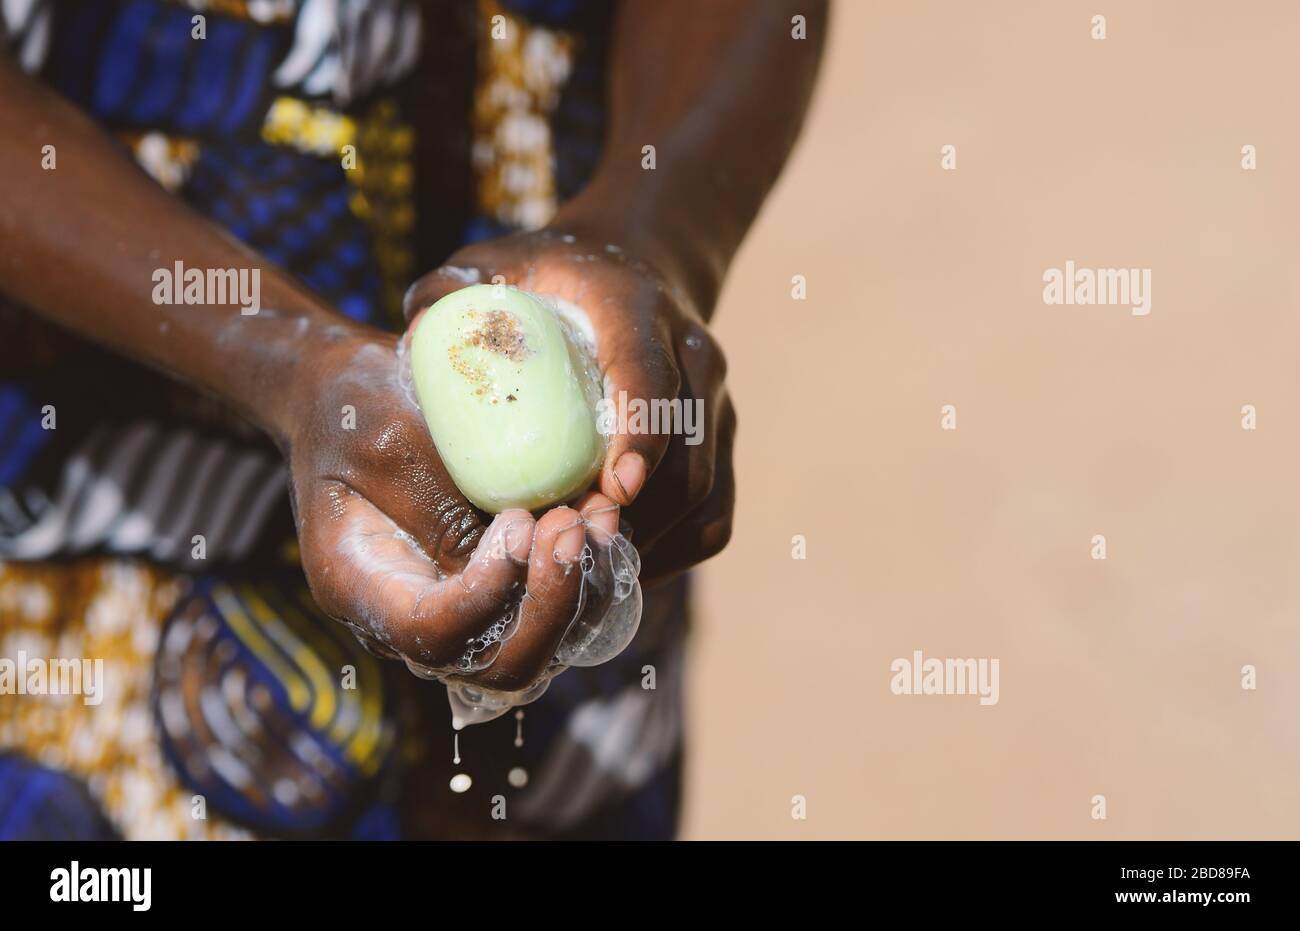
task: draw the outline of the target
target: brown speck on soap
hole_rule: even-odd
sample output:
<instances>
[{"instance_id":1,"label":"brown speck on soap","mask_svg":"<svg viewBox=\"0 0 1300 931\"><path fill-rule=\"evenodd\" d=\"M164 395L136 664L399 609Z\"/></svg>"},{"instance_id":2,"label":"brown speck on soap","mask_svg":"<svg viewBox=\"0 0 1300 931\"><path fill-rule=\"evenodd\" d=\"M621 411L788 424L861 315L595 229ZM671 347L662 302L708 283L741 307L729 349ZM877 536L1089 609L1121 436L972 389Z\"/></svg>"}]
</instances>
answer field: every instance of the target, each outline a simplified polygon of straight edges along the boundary
<instances>
[{"instance_id":1,"label":"brown speck on soap","mask_svg":"<svg viewBox=\"0 0 1300 931\"><path fill-rule=\"evenodd\" d=\"M471 310L471 316L483 316L483 323L466 336L465 345L477 347L503 356L515 362L522 362L529 353L522 330L516 317L512 314L502 310L492 310L481 313Z\"/></svg>"}]
</instances>

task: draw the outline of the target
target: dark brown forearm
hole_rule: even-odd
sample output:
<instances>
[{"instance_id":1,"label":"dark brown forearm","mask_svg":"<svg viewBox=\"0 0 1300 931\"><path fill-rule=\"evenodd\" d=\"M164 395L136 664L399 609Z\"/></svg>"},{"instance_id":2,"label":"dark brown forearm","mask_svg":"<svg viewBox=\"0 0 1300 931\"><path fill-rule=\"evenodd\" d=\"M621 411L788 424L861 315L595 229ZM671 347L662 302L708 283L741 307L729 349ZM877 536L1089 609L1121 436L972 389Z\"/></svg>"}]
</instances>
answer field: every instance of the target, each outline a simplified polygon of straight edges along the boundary
<instances>
[{"instance_id":1,"label":"dark brown forearm","mask_svg":"<svg viewBox=\"0 0 1300 931\"><path fill-rule=\"evenodd\" d=\"M828 3L815 0L713 0L707 3L671 0L625 0L616 25L610 94L611 124L601 165L588 188L560 211L557 224L591 228L622 239L679 275L706 314L711 310L726 269L789 154L802 123L818 70L828 19ZM792 18L806 16L807 39L792 37ZM655 146L655 170L643 169L643 146Z\"/></svg>"},{"instance_id":2,"label":"dark brown forearm","mask_svg":"<svg viewBox=\"0 0 1300 931\"><path fill-rule=\"evenodd\" d=\"M79 335L115 349L223 399L266 430L280 436L285 425L284 405L295 364L316 345L327 342L354 327L264 260L156 185L93 123L73 107L0 58L0 291ZM219 304L157 304L154 300L156 270L172 270L178 260L186 269L259 269L261 309L247 316L234 298ZM44 146L54 146L55 169L42 168Z\"/></svg>"}]
</instances>

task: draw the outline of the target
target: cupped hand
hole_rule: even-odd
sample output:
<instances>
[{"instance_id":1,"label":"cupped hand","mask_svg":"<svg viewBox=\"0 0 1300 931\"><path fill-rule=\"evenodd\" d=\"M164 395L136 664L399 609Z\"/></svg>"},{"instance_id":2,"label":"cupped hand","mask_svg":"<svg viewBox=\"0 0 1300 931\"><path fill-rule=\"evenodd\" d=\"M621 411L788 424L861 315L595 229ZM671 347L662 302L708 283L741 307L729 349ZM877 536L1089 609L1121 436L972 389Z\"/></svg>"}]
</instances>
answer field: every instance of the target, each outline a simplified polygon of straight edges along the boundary
<instances>
[{"instance_id":1,"label":"cupped hand","mask_svg":"<svg viewBox=\"0 0 1300 931\"><path fill-rule=\"evenodd\" d=\"M397 337L359 327L304 360L291 402L292 422L284 433L303 568L316 601L327 614L347 624L369 648L421 672L455 666L469 648L527 590L506 637L477 659L474 672L463 677L478 685L512 691L527 687L546 669L577 610L582 574L574 568L581 556L588 526L617 530L618 505L595 492L567 507L556 507L538 518L520 509L491 517L475 509L457 490L436 452L421 413L402 383Z\"/></svg>"},{"instance_id":2,"label":"cupped hand","mask_svg":"<svg viewBox=\"0 0 1300 931\"><path fill-rule=\"evenodd\" d=\"M642 556L642 583L665 579L720 552L730 538L734 492L732 456L736 417L724 383L726 368L722 353L684 289L662 270L600 238L562 229L546 229L471 245L416 282L406 295L405 308L408 320L446 294L472 283L503 283L568 302L581 310L590 323L607 398L616 405L620 397L643 402L681 400L683 404L698 404L702 423L681 422L681 431L649 433L618 430L612 434L605 463L597 481L600 494L624 507L634 542Z\"/></svg>"}]
</instances>

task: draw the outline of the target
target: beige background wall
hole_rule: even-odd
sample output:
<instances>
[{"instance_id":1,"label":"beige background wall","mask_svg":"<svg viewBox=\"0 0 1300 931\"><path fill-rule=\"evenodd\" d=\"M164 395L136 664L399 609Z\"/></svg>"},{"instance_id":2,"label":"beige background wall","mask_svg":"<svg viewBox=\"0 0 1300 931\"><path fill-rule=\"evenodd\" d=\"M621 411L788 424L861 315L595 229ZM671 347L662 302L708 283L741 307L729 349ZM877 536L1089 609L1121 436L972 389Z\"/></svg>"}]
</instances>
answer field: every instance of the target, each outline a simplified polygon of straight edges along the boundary
<instances>
[{"instance_id":1,"label":"beige background wall","mask_svg":"<svg viewBox=\"0 0 1300 931\"><path fill-rule=\"evenodd\" d=\"M1300 117L1300 5L1288 2L839 2L820 90L801 145L733 271L716 326L728 354L741 426L738 443L739 503L732 546L702 573L693 665L688 838L1215 838L1300 837L1300 544L1296 480L1300 454L1297 178ZM891 695L889 663L920 648L927 656L999 658L1001 702L982 708L975 697ZM1041 274L1070 260L1085 266L1152 268L1152 313L1141 318L1118 306L1045 306ZM790 300L791 275L807 276L808 300ZM940 430L941 405L956 405L958 429ZM1257 406L1258 430L1241 429L1241 405ZM1258 690L1242 690L1242 665L1258 666ZM1241 170L1241 147L1257 146L1258 170ZM942 145L957 146L957 170L940 169ZM807 821L791 819L792 795L807 796ZM1108 559L1091 559L1092 535L1107 536ZM792 535L807 536L807 560L791 559ZM1093 795L1107 796L1108 820L1091 819ZM1107 39L1090 38L1092 15L1107 16Z\"/></svg>"}]
</instances>

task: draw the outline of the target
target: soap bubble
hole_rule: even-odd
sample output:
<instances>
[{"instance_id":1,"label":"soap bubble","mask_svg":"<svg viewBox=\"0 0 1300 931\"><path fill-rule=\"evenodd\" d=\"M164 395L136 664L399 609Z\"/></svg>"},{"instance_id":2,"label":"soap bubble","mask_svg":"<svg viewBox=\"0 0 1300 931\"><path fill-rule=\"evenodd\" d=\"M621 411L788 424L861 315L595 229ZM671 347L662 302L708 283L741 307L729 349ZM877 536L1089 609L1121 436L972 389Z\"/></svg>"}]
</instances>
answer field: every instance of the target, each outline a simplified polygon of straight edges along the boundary
<instances>
[{"instance_id":1,"label":"soap bubble","mask_svg":"<svg viewBox=\"0 0 1300 931\"><path fill-rule=\"evenodd\" d=\"M542 696L553 678L569 667L593 667L614 658L631 642L639 626L642 610L642 596L639 582L640 560L634 545L621 533L613 534L585 520L587 537L581 562L582 579L579 607L546 671L526 689L509 692L485 688L460 679L466 661L475 663L474 671L488 668L495 655L485 661L483 652L471 654L476 644L491 631L519 616L519 597L477 638L451 671L443 671L435 676L446 685L455 728L493 720L514 708L531 703Z\"/></svg>"}]
</instances>

